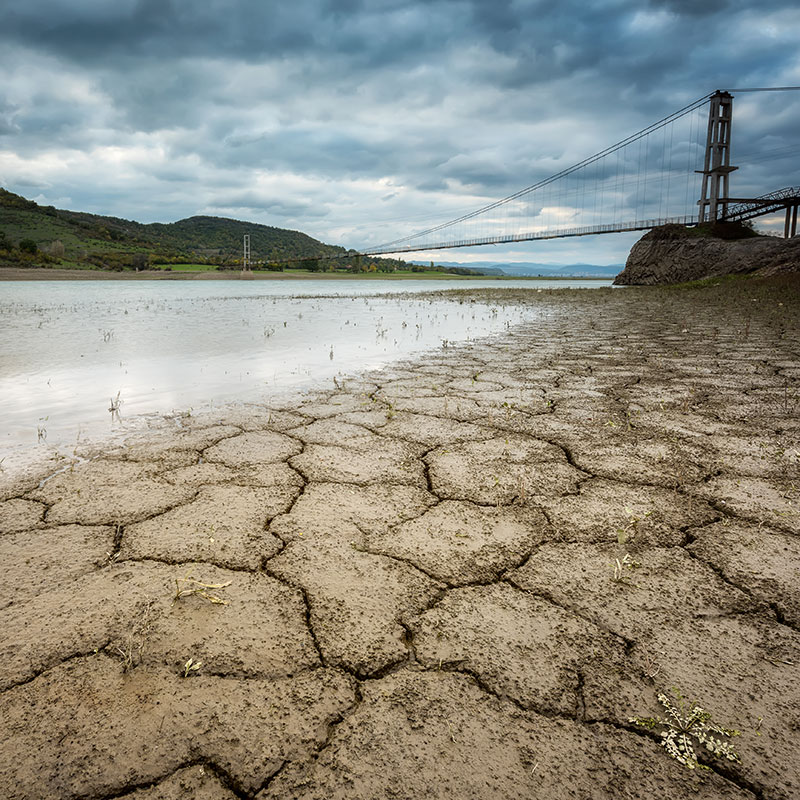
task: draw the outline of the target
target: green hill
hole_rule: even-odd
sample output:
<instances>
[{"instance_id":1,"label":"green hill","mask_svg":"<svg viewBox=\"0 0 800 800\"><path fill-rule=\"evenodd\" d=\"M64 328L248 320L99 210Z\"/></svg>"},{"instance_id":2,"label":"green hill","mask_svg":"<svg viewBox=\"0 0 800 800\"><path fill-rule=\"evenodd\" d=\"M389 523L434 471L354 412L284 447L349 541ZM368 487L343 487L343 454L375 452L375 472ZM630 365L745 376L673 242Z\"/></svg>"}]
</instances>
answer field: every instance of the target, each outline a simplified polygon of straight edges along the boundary
<instances>
[{"instance_id":1,"label":"green hill","mask_svg":"<svg viewBox=\"0 0 800 800\"><path fill-rule=\"evenodd\" d=\"M482 270L463 267L437 267L412 264L399 259L359 256L355 251L323 243L301 232L219 217L195 216L172 223L142 223L123 219L43 206L0 187L0 266L58 267L114 270L158 268L185 264L187 270L236 269L242 267L243 235L250 234L252 267L272 270L288 268L356 273L374 272L443 273L473 276L482 274Z\"/></svg>"},{"instance_id":2,"label":"green hill","mask_svg":"<svg viewBox=\"0 0 800 800\"><path fill-rule=\"evenodd\" d=\"M251 238L251 256L253 261L276 262L299 259L312 259L347 254L344 248L324 244L300 232L218 217L197 216L167 224L160 223L144 224L129 220L58 209L51 206L40 206L35 202L0 188L0 263L28 263L47 266L65 265L122 268L151 264L196 262L232 266L241 260L243 235L247 233Z\"/></svg>"}]
</instances>

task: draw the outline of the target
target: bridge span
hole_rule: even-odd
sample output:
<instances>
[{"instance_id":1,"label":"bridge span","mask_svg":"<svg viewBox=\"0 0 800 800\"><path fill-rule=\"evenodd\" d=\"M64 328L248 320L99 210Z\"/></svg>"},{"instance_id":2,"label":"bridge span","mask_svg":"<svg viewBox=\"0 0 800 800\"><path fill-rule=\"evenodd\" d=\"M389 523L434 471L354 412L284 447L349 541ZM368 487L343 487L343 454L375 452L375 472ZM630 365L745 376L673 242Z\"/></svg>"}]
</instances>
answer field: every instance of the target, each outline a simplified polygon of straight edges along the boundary
<instances>
[{"instance_id":1,"label":"bridge span","mask_svg":"<svg viewBox=\"0 0 800 800\"><path fill-rule=\"evenodd\" d=\"M733 124L733 92L770 91L798 91L800 87L776 87L767 89L742 89L710 93L642 130L580 162L504 198L456 218L361 251L363 255L383 255L646 230L669 223L691 226L717 222L740 222L785 211L784 236L796 236L800 189L797 185L774 190L757 197L736 197L731 194L732 175L738 168L731 163L731 139Z\"/></svg>"}]
</instances>

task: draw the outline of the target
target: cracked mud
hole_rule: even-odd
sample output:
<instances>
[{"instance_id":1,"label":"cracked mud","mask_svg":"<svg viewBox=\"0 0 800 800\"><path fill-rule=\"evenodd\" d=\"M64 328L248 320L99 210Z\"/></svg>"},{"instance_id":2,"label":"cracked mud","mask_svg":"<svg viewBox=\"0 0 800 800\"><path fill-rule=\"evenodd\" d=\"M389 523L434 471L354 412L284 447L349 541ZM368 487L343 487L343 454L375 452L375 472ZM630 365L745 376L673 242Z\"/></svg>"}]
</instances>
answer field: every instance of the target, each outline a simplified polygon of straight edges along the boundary
<instances>
[{"instance_id":1,"label":"cracked mud","mask_svg":"<svg viewBox=\"0 0 800 800\"><path fill-rule=\"evenodd\" d=\"M493 302L530 303L539 316L501 337L450 348L315 392L293 406L257 405L184 419L182 428L44 461L21 473L0 472L0 727L0 796L14 800L375 798L748 798L789 800L800 795L800 285L786 279L685 289L489 294ZM733 742L741 762L723 761L697 746L703 770L690 770L668 757L657 736L629 719L663 714L656 693L672 687L703 706L717 724L742 732Z\"/></svg>"}]
</instances>

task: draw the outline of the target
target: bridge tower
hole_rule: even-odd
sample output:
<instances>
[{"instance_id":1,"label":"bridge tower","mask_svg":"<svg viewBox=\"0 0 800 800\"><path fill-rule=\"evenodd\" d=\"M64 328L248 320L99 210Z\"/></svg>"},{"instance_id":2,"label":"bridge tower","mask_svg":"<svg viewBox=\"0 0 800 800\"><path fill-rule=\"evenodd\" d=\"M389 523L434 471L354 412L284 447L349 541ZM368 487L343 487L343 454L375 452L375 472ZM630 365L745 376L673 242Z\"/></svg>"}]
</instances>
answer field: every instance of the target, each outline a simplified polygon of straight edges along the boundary
<instances>
[{"instance_id":1,"label":"bridge tower","mask_svg":"<svg viewBox=\"0 0 800 800\"><path fill-rule=\"evenodd\" d=\"M727 208L729 195L729 174L738 168L730 165L731 130L733 107L733 97L729 92L717 90L710 98L708 128L703 171L697 171L703 174L700 200L698 202L698 223L713 222L727 214Z\"/></svg>"}]
</instances>

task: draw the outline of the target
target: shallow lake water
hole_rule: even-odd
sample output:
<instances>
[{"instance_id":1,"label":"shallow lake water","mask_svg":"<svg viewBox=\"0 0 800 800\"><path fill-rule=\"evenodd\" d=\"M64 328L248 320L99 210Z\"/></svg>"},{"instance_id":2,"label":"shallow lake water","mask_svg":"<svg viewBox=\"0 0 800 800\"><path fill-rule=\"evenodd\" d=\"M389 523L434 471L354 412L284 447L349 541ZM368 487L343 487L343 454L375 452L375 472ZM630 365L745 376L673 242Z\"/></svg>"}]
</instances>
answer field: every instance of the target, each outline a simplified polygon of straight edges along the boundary
<instances>
[{"instance_id":1,"label":"shallow lake water","mask_svg":"<svg viewBox=\"0 0 800 800\"><path fill-rule=\"evenodd\" d=\"M142 415L179 413L241 402L259 402L316 385L333 386L333 377L381 367L412 354L502 332L533 315L530 308L402 297L400 293L480 286L519 288L561 288L571 285L604 286L611 282L460 281L456 284L426 281L333 283L323 280L296 281L184 281L132 282L48 281L0 283L0 453L65 445L81 437L95 437L130 426ZM121 401L118 418L108 410L117 398ZM398 296L374 297L377 292Z\"/></svg>"}]
</instances>

